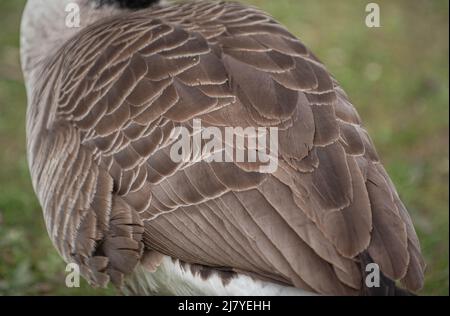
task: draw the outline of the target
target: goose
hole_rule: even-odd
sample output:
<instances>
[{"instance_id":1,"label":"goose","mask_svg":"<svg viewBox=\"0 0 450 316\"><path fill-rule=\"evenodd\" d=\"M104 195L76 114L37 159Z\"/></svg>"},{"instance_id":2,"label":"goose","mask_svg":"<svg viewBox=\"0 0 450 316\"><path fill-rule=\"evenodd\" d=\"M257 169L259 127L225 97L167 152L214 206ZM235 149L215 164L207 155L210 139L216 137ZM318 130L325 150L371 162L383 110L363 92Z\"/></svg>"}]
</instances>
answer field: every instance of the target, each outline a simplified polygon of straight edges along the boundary
<instances>
[{"instance_id":1,"label":"goose","mask_svg":"<svg viewBox=\"0 0 450 316\"><path fill-rule=\"evenodd\" d=\"M87 0L27 0L21 24L21 60L28 100L26 124L28 162L34 189L41 205L48 234L58 252L66 262L78 265L82 275L91 285L104 287L112 284L126 295L413 295L423 287L425 265L413 223L382 163L357 111L342 88L317 57L298 39L266 12L240 3L223 1ZM257 128L276 130L277 149L274 155L261 155L261 160L249 161L204 159L208 152L196 153L196 159L173 159L173 145L178 141L180 128L195 136L195 120L201 121L202 129ZM75 5L80 24L73 27L67 25L68 4ZM275 170L263 170L263 157L277 162ZM236 149L239 145L220 140L218 153L227 146ZM250 137L241 149L250 149Z\"/></svg>"}]
</instances>

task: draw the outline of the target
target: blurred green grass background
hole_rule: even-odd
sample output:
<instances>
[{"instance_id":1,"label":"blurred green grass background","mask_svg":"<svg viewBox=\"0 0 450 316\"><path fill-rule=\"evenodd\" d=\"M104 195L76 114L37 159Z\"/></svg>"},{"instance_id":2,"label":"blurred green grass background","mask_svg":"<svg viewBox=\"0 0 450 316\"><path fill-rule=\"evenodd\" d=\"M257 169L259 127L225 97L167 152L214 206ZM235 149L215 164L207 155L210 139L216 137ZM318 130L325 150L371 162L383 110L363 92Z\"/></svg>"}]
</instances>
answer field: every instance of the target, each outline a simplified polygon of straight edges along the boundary
<instances>
[{"instance_id":1,"label":"blurred green grass background","mask_svg":"<svg viewBox=\"0 0 450 316\"><path fill-rule=\"evenodd\" d=\"M449 134L448 29L448 0L378 0L381 10L381 28L366 28L365 23L365 6L371 1L353 0L338 1L320 0L247 0L242 2L251 3L269 12L303 40L324 63L340 82L359 111L398 190L414 219L428 267L423 295L449 295L448 251L449 247L449 229L448 187L449 173L448 138ZM1 0L0 5L0 295L93 295L116 294L113 289L92 289L83 281L80 289L65 288L65 265L56 253L46 233L40 208L30 183L25 154L25 124L26 98L19 62L19 24L25 0Z\"/></svg>"}]
</instances>

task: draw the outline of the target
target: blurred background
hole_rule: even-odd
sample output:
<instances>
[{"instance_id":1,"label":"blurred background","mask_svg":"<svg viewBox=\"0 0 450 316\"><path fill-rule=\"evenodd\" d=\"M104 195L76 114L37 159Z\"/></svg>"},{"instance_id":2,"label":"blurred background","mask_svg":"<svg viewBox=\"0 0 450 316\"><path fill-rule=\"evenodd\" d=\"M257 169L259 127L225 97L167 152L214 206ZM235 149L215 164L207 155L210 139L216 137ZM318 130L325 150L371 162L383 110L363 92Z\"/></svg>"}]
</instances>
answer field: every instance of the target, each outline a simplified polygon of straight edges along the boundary
<instances>
[{"instance_id":1,"label":"blurred background","mask_svg":"<svg viewBox=\"0 0 450 316\"><path fill-rule=\"evenodd\" d=\"M449 249L449 207L448 203L449 159L448 145L449 131L449 81L448 0L376 0L381 9L381 28L368 28L365 24L365 6L372 1L354 0L337 1L321 0L245 0L241 2L253 4L269 12L291 30L317 55L340 82L358 110L375 143L385 165L412 216L418 232L427 264L426 283L421 295L449 295L448 253ZM92 289L83 281L80 289L65 288L65 265L51 244L45 229L40 207L32 189L27 167L25 151L25 126L26 99L19 61L19 29L21 13L26 0L1 0L0 6L0 295L94 295L115 294L114 289Z\"/></svg>"}]
</instances>

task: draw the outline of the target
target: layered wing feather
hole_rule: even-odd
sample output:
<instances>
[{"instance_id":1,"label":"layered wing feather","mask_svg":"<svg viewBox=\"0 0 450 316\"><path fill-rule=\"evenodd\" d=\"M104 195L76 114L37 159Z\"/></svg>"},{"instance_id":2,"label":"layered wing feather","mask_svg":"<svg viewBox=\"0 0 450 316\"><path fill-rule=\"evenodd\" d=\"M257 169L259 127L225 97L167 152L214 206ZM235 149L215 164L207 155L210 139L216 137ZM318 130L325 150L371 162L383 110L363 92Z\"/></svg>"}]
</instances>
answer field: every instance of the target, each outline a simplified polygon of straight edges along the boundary
<instances>
[{"instance_id":1,"label":"layered wing feather","mask_svg":"<svg viewBox=\"0 0 450 316\"><path fill-rule=\"evenodd\" d=\"M233 3L201 2L178 4L113 17L90 26L65 45L55 58L47 76L52 79L43 86L40 100L51 114L41 119L40 128L46 131L30 135L35 145L32 163L33 174L43 205L50 234L64 257L82 264L84 273L93 283L104 284L110 279L119 284L125 274L130 273L140 257L143 247L163 253L186 262L248 273L322 294L356 294L361 291L362 279L358 256L367 251L386 276L394 280L402 280L409 290L418 290L422 285L424 267L417 238L409 216L379 160L373 145L354 108L343 91L322 65L302 43L269 16L255 9ZM193 118L200 118L205 126L264 127L279 127L279 167L273 174L261 173L250 164L207 162L203 161L175 162L170 159L170 149L175 139L172 134L180 125L192 130Z\"/></svg>"}]
</instances>

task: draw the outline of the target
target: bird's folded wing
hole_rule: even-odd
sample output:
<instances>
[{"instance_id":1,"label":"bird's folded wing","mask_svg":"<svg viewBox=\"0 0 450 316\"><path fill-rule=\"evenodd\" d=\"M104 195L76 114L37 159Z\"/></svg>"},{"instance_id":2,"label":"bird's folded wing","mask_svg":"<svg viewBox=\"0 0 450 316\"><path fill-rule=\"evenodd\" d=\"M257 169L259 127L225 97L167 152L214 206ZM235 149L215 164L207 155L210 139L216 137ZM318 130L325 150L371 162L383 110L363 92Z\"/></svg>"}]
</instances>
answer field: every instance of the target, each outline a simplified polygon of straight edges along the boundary
<instances>
[{"instance_id":1,"label":"bird's folded wing","mask_svg":"<svg viewBox=\"0 0 450 316\"><path fill-rule=\"evenodd\" d=\"M73 238L90 233L91 244L82 256L105 261L92 263L91 267L100 267L97 272L120 271L127 273L135 261L128 262L123 256L139 254L140 227L144 224L143 247L156 250L186 262L246 272L323 294L355 294L361 289L362 277L357 255L367 252L389 279L402 280L407 289L416 290L422 286L423 268L419 245L411 220L378 158L373 145L354 108L343 91L316 58L292 35L270 17L254 9L237 4L199 2L123 15L94 25L81 32L60 51L61 73L53 88L57 91L55 119L74 134L66 141L79 142L74 164L90 174L97 185L83 186L82 181L75 190L67 191L80 201L74 208L95 209L81 227L70 228ZM191 131L193 118L201 119L204 126L231 127L279 127L279 168L273 174L261 173L252 164L197 161L176 163L169 157L175 128L181 126ZM116 225L110 223L115 213Z\"/></svg>"}]
</instances>

